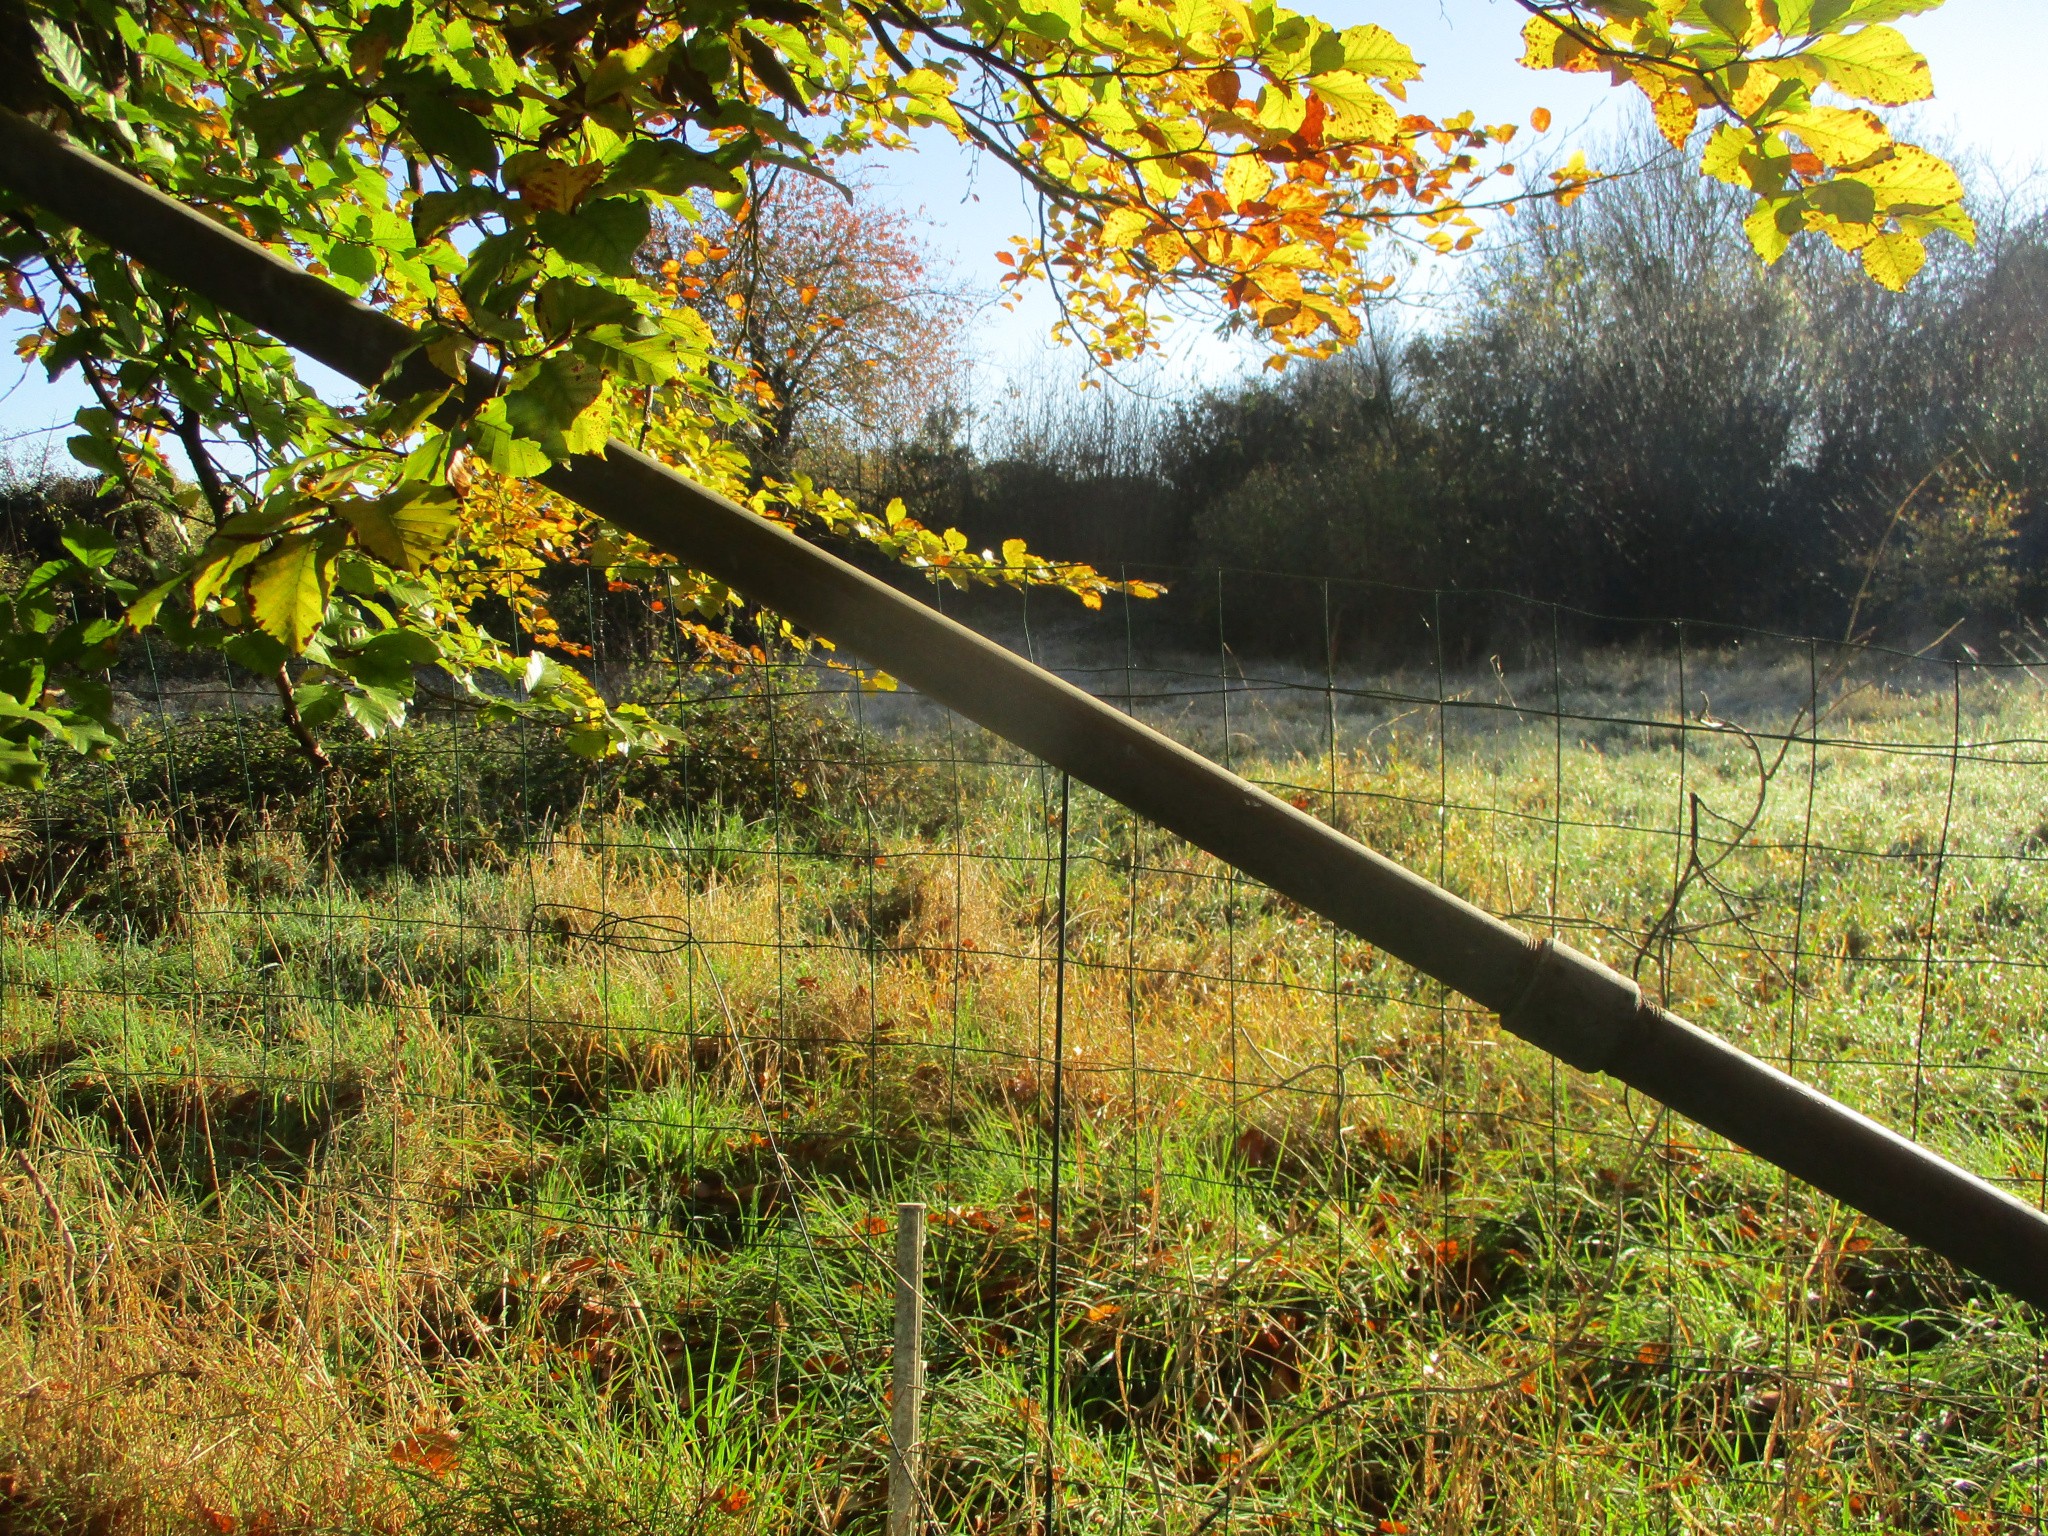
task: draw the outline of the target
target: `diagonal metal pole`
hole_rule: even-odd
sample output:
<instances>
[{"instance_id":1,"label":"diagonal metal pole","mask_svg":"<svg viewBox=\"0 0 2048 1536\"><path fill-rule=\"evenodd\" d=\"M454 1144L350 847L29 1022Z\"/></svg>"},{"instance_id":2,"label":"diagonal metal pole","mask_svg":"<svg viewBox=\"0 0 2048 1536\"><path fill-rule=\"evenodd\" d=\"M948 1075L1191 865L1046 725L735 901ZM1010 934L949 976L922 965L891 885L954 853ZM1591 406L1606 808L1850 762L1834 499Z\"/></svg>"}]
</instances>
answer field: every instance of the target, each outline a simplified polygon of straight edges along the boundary
<instances>
[{"instance_id":1,"label":"diagonal metal pole","mask_svg":"<svg viewBox=\"0 0 2048 1536\"><path fill-rule=\"evenodd\" d=\"M1567 946L1527 935L863 572L614 439L605 450L552 467L540 481L654 546L817 633L1496 1013L1509 1030L1586 1072L1605 1072L2035 1306L2048 1308L2048 1215L1645 999L1632 981ZM28 120L0 108L0 185L368 388L376 386L418 343L411 329Z\"/></svg>"}]
</instances>

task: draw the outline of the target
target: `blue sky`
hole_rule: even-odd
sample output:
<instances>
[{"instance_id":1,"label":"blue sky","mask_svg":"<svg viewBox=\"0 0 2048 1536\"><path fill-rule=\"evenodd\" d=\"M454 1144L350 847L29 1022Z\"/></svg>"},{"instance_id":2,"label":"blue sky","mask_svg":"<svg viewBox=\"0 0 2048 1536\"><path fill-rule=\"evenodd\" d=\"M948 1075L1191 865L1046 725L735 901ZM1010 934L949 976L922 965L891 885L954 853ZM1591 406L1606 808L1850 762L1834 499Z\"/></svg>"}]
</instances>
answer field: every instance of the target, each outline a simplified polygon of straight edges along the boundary
<instances>
[{"instance_id":1,"label":"blue sky","mask_svg":"<svg viewBox=\"0 0 2048 1536\"><path fill-rule=\"evenodd\" d=\"M1555 114L1550 140L1561 149L1579 138L1595 139L1619 126L1630 96L1597 80L1525 71L1517 65L1521 12L1506 0L1313 0L1305 7L1341 26L1369 20L1387 26L1413 48L1427 72L1410 96L1420 110L1443 115L1471 107L1487 122L1526 121L1538 105ZM2013 39L2048 30L2048 0L1949 0L1943 9L1903 24L1932 62L1937 98L1911 115L1914 133L1984 157L2007 178L2048 166L2048 113L2042 110L2038 52L2014 46ZM1028 224L1022 194L1000 166L979 165L934 135L915 154L893 157L875 166L878 189L927 218L930 245L951 260L962 281L992 292L998 270L993 253ZM975 322L971 346L977 361L975 392L985 396L1020 375L1068 372L1073 358L1047 344L1051 305L1039 295L1014 311L989 308ZM84 401L73 381L46 384L39 368L24 370L12 360L12 327L0 335L0 453L34 454ZM1187 324L1157 379L1167 387L1223 377L1246 366L1248 354L1217 344L1199 325Z\"/></svg>"}]
</instances>

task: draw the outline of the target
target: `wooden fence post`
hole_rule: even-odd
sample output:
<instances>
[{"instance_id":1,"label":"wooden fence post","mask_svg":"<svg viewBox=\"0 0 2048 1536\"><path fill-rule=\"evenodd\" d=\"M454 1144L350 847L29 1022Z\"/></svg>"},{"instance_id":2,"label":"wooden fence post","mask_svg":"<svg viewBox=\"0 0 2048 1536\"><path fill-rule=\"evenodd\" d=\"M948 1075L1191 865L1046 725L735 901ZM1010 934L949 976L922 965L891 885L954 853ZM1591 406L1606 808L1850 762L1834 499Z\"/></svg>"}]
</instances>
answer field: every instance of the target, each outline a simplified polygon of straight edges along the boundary
<instances>
[{"instance_id":1,"label":"wooden fence post","mask_svg":"<svg viewBox=\"0 0 2048 1536\"><path fill-rule=\"evenodd\" d=\"M914 1536L918 1525L919 1437L923 1383L923 1276L926 1207L920 1202L899 1203L895 1253L894 1336L890 1446L888 1536Z\"/></svg>"}]
</instances>

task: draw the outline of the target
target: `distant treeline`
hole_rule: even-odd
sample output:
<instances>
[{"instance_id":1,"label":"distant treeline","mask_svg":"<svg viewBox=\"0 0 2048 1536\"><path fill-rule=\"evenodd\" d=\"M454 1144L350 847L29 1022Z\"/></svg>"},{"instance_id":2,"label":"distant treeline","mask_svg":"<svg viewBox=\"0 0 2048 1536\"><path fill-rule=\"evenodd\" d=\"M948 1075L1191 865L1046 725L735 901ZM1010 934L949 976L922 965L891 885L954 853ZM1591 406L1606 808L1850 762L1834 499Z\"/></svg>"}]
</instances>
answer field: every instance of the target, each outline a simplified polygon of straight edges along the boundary
<instances>
[{"instance_id":1,"label":"distant treeline","mask_svg":"<svg viewBox=\"0 0 2048 1536\"><path fill-rule=\"evenodd\" d=\"M930 522L958 524L982 541L1022 535L1042 551L1109 565L1263 568L1430 588L1503 589L1612 615L1682 617L1840 635L1847 626L1900 638L1953 634L1980 647L2010 635L2048 601L2048 412L2048 221L2033 202L1979 198L1979 244L1946 239L1908 293L1886 294L1831 248L1802 248L1771 269L1760 265L1741 229L1743 202L1671 157L1563 208L1530 207L1454 293L1447 322L1279 376L1162 408L1104 392L978 424L981 451L968 447L961 416L934 416L921 436L847 467L870 496L902 495Z\"/></svg>"}]
</instances>

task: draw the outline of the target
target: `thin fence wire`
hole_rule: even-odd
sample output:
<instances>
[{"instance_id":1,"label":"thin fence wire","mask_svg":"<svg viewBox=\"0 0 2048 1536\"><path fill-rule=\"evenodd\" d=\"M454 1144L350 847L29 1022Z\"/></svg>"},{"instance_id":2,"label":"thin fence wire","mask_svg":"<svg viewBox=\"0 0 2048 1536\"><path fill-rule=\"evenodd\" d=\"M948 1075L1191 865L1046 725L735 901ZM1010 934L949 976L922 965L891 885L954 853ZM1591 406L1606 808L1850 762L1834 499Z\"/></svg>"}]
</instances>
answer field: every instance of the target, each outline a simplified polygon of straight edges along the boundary
<instances>
[{"instance_id":1,"label":"thin fence wire","mask_svg":"<svg viewBox=\"0 0 2048 1536\"><path fill-rule=\"evenodd\" d=\"M248 680L150 655L124 753L7 802L0 998L5 1274L4 1498L52 1499L82 1452L181 1467L181 1516L275 1530L324 1508L469 1527L874 1530L884 1517L893 1206L923 1200L931 1220L923 1517L930 1531L2038 1530L2047 1489L2042 1336L2027 1311L1642 1099L1562 1067L1440 987L939 708L800 655L714 681L658 660L646 628L612 641L590 596L599 665L679 723L690 745L663 766L580 765L543 733L428 707L407 733L341 749L334 779L311 775ZM1669 622L1618 622L1491 594L1420 593L1234 571L1166 575L1166 605L938 595L941 604L1110 701L1496 913L1599 954L1666 1004L2038 1204L2048 1197L2048 693L2031 659L2000 662ZM221 1431L231 1405L279 1430Z\"/></svg>"}]
</instances>

